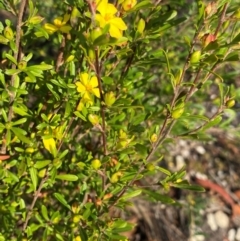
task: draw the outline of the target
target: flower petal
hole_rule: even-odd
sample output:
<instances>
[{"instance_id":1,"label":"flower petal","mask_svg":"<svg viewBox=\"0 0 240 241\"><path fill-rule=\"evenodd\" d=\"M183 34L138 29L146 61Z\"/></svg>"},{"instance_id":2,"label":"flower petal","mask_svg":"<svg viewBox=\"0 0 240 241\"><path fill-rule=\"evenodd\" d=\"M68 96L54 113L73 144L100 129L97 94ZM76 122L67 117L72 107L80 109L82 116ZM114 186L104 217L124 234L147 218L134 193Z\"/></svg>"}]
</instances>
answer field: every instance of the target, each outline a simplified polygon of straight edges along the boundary
<instances>
[{"instance_id":1,"label":"flower petal","mask_svg":"<svg viewBox=\"0 0 240 241\"><path fill-rule=\"evenodd\" d=\"M52 34L58 30L58 28L54 25L47 23L45 24L44 25L44 29L50 34Z\"/></svg>"},{"instance_id":2,"label":"flower petal","mask_svg":"<svg viewBox=\"0 0 240 241\"><path fill-rule=\"evenodd\" d=\"M93 87L92 92L97 98L100 98L100 93L99 88L94 88Z\"/></svg>"},{"instance_id":3,"label":"flower petal","mask_svg":"<svg viewBox=\"0 0 240 241\"><path fill-rule=\"evenodd\" d=\"M82 99L81 99L77 107L77 111L82 111L83 107L84 107L84 103L83 103Z\"/></svg>"},{"instance_id":4,"label":"flower petal","mask_svg":"<svg viewBox=\"0 0 240 241\"><path fill-rule=\"evenodd\" d=\"M53 20L55 26L60 27L64 24L62 24L63 18L62 17L58 17Z\"/></svg>"},{"instance_id":5,"label":"flower petal","mask_svg":"<svg viewBox=\"0 0 240 241\"><path fill-rule=\"evenodd\" d=\"M98 85L98 80L96 76L93 76L90 81L89 84L93 87L97 87Z\"/></svg>"},{"instance_id":6,"label":"flower petal","mask_svg":"<svg viewBox=\"0 0 240 241\"><path fill-rule=\"evenodd\" d=\"M77 87L77 91L80 93L85 93L86 91L86 87L80 82L76 82Z\"/></svg>"},{"instance_id":7,"label":"flower petal","mask_svg":"<svg viewBox=\"0 0 240 241\"><path fill-rule=\"evenodd\" d=\"M92 98L90 92L86 91L83 96L83 98L85 102L85 103L89 101L91 101Z\"/></svg>"},{"instance_id":8,"label":"flower petal","mask_svg":"<svg viewBox=\"0 0 240 241\"><path fill-rule=\"evenodd\" d=\"M124 22L121 18L115 17L117 18L114 18L109 21L110 25L112 25L112 24L116 26L118 29L122 30L126 30L127 28L126 24Z\"/></svg>"},{"instance_id":9,"label":"flower petal","mask_svg":"<svg viewBox=\"0 0 240 241\"><path fill-rule=\"evenodd\" d=\"M62 25L65 25L68 21L70 18L70 14L65 14L63 18Z\"/></svg>"},{"instance_id":10,"label":"flower petal","mask_svg":"<svg viewBox=\"0 0 240 241\"><path fill-rule=\"evenodd\" d=\"M96 14L95 17L96 20L99 24L102 29L106 24L106 21L103 17L102 15L98 14Z\"/></svg>"},{"instance_id":11,"label":"flower petal","mask_svg":"<svg viewBox=\"0 0 240 241\"><path fill-rule=\"evenodd\" d=\"M96 8L101 15L105 15L108 3L108 0L97 0L96 4L97 2L97 8Z\"/></svg>"},{"instance_id":12,"label":"flower petal","mask_svg":"<svg viewBox=\"0 0 240 241\"><path fill-rule=\"evenodd\" d=\"M112 4L108 3L107 6L106 10L106 14L110 14L113 15L118 12L117 11L116 7Z\"/></svg>"},{"instance_id":13,"label":"flower petal","mask_svg":"<svg viewBox=\"0 0 240 241\"><path fill-rule=\"evenodd\" d=\"M80 76L80 80L85 87L87 85L89 81L89 77L88 73L81 73Z\"/></svg>"},{"instance_id":14,"label":"flower petal","mask_svg":"<svg viewBox=\"0 0 240 241\"><path fill-rule=\"evenodd\" d=\"M110 26L109 33L111 37L116 38L121 38L122 36L122 31L114 25L112 24L110 24Z\"/></svg>"},{"instance_id":15,"label":"flower petal","mask_svg":"<svg viewBox=\"0 0 240 241\"><path fill-rule=\"evenodd\" d=\"M69 25L65 25L61 27L60 26L60 31L63 33L69 33L69 31L73 28Z\"/></svg>"}]
</instances>

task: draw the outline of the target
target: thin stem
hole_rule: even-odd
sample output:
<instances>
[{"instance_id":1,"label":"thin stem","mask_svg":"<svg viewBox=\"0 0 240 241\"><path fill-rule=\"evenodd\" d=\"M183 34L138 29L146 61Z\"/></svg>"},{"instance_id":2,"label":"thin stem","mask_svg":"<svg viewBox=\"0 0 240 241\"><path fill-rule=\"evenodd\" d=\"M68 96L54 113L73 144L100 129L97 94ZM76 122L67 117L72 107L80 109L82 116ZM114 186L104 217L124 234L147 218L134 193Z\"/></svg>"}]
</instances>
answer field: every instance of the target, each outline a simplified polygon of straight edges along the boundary
<instances>
[{"instance_id":1,"label":"thin stem","mask_svg":"<svg viewBox=\"0 0 240 241\"><path fill-rule=\"evenodd\" d=\"M58 72L61 65L62 65L63 59L64 49L66 45L66 37L64 34L62 37L62 41L60 46L58 54L55 68L56 70L56 72Z\"/></svg>"},{"instance_id":2,"label":"thin stem","mask_svg":"<svg viewBox=\"0 0 240 241\"><path fill-rule=\"evenodd\" d=\"M95 68L98 81L98 85L100 94L101 106L101 110L102 126L102 138L104 151L104 155L107 155L107 145L106 134L105 117L105 109L104 98L102 85L101 80L101 78L100 63L98 55L98 48L96 48L95 51Z\"/></svg>"},{"instance_id":3,"label":"thin stem","mask_svg":"<svg viewBox=\"0 0 240 241\"><path fill-rule=\"evenodd\" d=\"M43 187L43 186L47 180L48 178L48 170L45 172L47 173L43 179L42 179L36 192L35 192L33 200L27 213L27 215L25 221L23 225L23 231L25 231L27 227L29 221L31 217L33 210L33 209L40 194Z\"/></svg>"},{"instance_id":4,"label":"thin stem","mask_svg":"<svg viewBox=\"0 0 240 241\"><path fill-rule=\"evenodd\" d=\"M217 36L218 33L225 19L226 12L228 5L228 3L225 3L223 9L223 10L219 19L218 25L215 31L214 35Z\"/></svg>"},{"instance_id":5,"label":"thin stem","mask_svg":"<svg viewBox=\"0 0 240 241\"><path fill-rule=\"evenodd\" d=\"M23 17L26 6L27 0L22 0L20 5L17 22L16 31L16 40L15 42L16 46L16 50L14 54L14 59L16 59L18 63L19 59L20 61L21 50L20 45L21 33L21 29ZM12 122L11 121L13 117L13 102L15 97L15 93L11 91L9 91L9 96L10 98L9 103L10 103L8 115L8 122ZM4 141L3 140L1 150L1 154L6 154L6 142ZM12 75L10 83L10 86L14 86L15 76L16 75ZM16 69L16 65L14 64L12 64L12 69Z\"/></svg>"}]
</instances>

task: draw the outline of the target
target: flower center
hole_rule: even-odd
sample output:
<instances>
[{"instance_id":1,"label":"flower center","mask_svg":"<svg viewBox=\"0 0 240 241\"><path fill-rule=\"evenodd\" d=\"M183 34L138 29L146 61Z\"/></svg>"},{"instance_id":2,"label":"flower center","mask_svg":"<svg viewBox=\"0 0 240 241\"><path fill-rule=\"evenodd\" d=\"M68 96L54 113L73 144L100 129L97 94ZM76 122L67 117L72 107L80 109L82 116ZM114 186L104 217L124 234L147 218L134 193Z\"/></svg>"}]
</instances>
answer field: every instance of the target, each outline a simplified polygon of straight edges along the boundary
<instances>
[{"instance_id":1,"label":"flower center","mask_svg":"<svg viewBox=\"0 0 240 241\"><path fill-rule=\"evenodd\" d=\"M106 14L105 14L104 18L107 23L110 19L114 18L113 17L112 14L108 13Z\"/></svg>"},{"instance_id":2,"label":"flower center","mask_svg":"<svg viewBox=\"0 0 240 241\"><path fill-rule=\"evenodd\" d=\"M91 84L88 84L85 86L87 91L89 92L93 91L91 90L93 89Z\"/></svg>"}]
</instances>

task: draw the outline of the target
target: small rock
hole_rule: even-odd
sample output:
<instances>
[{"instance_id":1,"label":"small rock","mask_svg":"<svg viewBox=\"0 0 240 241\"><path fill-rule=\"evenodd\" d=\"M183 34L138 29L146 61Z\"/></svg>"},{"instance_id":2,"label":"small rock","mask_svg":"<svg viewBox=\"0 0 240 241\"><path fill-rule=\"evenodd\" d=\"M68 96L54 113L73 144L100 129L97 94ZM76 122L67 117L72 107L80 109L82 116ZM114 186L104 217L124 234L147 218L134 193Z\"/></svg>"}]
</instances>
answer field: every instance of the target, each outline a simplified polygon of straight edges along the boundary
<instances>
[{"instance_id":1,"label":"small rock","mask_svg":"<svg viewBox=\"0 0 240 241\"><path fill-rule=\"evenodd\" d=\"M202 155L206 153L206 151L202 146L198 146L195 148L198 153Z\"/></svg>"},{"instance_id":2,"label":"small rock","mask_svg":"<svg viewBox=\"0 0 240 241\"><path fill-rule=\"evenodd\" d=\"M183 149L181 152L181 153L184 158L188 158L190 155L190 151L186 149Z\"/></svg>"},{"instance_id":3,"label":"small rock","mask_svg":"<svg viewBox=\"0 0 240 241\"><path fill-rule=\"evenodd\" d=\"M237 231L235 238L237 241L240 241L240 228L238 228Z\"/></svg>"},{"instance_id":4,"label":"small rock","mask_svg":"<svg viewBox=\"0 0 240 241\"><path fill-rule=\"evenodd\" d=\"M235 237L236 231L234 229L230 229L228 233L228 240L231 241L235 241Z\"/></svg>"},{"instance_id":5,"label":"small rock","mask_svg":"<svg viewBox=\"0 0 240 241\"><path fill-rule=\"evenodd\" d=\"M218 211L214 214L216 223L218 227L223 228L221 229L225 229L228 228L230 220L229 221L229 217L222 211L220 210Z\"/></svg>"},{"instance_id":6,"label":"small rock","mask_svg":"<svg viewBox=\"0 0 240 241\"><path fill-rule=\"evenodd\" d=\"M215 218L213 214L214 213L208 213L207 216L207 222L212 231L216 231L218 228L217 224L216 223Z\"/></svg>"},{"instance_id":7,"label":"small rock","mask_svg":"<svg viewBox=\"0 0 240 241\"><path fill-rule=\"evenodd\" d=\"M176 169L179 170L184 166L185 166L186 163L185 162L183 156L179 155L177 155L176 158Z\"/></svg>"}]
</instances>

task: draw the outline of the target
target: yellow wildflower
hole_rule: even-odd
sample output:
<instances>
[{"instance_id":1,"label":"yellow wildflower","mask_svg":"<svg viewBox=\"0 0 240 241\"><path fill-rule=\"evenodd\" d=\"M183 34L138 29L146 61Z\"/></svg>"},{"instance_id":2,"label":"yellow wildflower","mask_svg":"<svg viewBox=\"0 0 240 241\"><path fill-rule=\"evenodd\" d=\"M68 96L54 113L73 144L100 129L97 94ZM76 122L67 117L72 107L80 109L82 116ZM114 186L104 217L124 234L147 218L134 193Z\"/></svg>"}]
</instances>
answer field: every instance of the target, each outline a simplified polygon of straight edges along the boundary
<instances>
[{"instance_id":1,"label":"yellow wildflower","mask_svg":"<svg viewBox=\"0 0 240 241\"><path fill-rule=\"evenodd\" d=\"M44 137L42 138L43 144L46 150L47 149L55 158L57 151L56 147L56 143L54 139L55 138L50 137Z\"/></svg>"},{"instance_id":2,"label":"yellow wildflower","mask_svg":"<svg viewBox=\"0 0 240 241\"><path fill-rule=\"evenodd\" d=\"M79 103L77 107L77 111L82 111L84 106L88 108L89 107L93 105L94 103L93 98L94 97L90 96L91 99L86 99L82 98Z\"/></svg>"},{"instance_id":3,"label":"yellow wildflower","mask_svg":"<svg viewBox=\"0 0 240 241\"><path fill-rule=\"evenodd\" d=\"M112 4L108 3L108 0L97 0L97 10L99 13L100 14L96 14L96 19L98 22L101 28L103 28L107 25L109 24L110 28L109 29L109 33L111 37L118 38L122 37L122 31L127 29L127 27L123 20L120 18L115 16L115 15L117 12L117 11L116 7Z\"/></svg>"},{"instance_id":4,"label":"yellow wildflower","mask_svg":"<svg viewBox=\"0 0 240 241\"><path fill-rule=\"evenodd\" d=\"M83 99L91 101L92 99L91 95L93 94L94 95L99 98L100 98L100 92L98 86L98 81L96 76L94 76L90 78L89 77L88 73L81 73L80 76L80 81L76 82L77 90L78 92L82 94Z\"/></svg>"},{"instance_id":5,"label":"yellow wildflower","mask_svg":"<svg viewBox=\"0 0 240 241\"><path fill-rule=\"evenodd\" d=\"M135 0L125 0L122 4L122 6L125 11L129 11L130 10L136 5L137 1Z\"/></svg>"},{"instance_id":6,"label":"yellow wildflower","mask_svg":"<svg viewBox=\"0 0 240 241\"><path fill-rule=\"evenodd\" d=\"M68 20L69 22L70 16L69 14L65 14L64 17L59 17L55 18L53 22L55 24L51 24L47 23L44 25L44 27L49 34L52 34L58 31L62 32L63 33L69 33L69 32L72 28L71 26L67 24Z\"/></svg>"}]
</instances>

